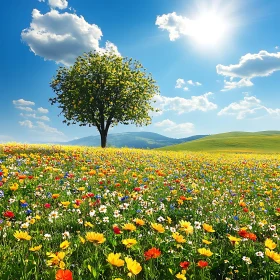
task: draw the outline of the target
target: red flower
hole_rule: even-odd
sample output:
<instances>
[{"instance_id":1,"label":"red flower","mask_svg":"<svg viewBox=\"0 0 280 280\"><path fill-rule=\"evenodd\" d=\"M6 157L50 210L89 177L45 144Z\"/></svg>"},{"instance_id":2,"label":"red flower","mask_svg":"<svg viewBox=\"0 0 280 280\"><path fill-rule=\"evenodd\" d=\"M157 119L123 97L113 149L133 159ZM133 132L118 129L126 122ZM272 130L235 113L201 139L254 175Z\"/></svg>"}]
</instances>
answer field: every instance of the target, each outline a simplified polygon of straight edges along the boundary
<instances>
[{"instance_id":1,"label":"red flower","mask_svg":"<svg viewBox=\"0 0 280 280\"><path fill-rule=\"evenodd\" d=\"M240 234L238 235L244 238L249 238L249 233L245 230L239 230L238 234Z\"/></svg>"},{"instance_id":2,"label":"red flower","mask_svg":"<svg viewBox=\"0 0 280 280\"><path fill-rule=\"evenodd\" d=\"M63 270L61 269L57 271L55 280L73 280L72 272L69 270Z\"/></svg>"},{"instance_id":3,"label":"red flower","mask_svg":"<svg viewBox=\"0 0 280 280\"><path fill-rule=\"evenodd\" d=\"M113 230L115 234L121 234L122 233L120 229L116 226L112 228L114 229Z\"/></svg>"},{"instance_id":4,"label":"red flower","mask_svg":"<svg viewBox=\"0 0 280 280\"><path fill-rule=\"evenodd\" d=\"M279 212L280 212L280 208L276 208L276 211Z\"/></svg>"},{"instance_id":5,"label":"red flower","mask_svg":"<svg viewBox=\"0 0 280 280\"><path fill-rule=\"evenodd\" d=\"M244 212L248 212L250 210L248 208L244 207L243 210Z\"/></svg>"},{"instance_id":6,"label":"red flower","mask_svg":"<svg viewBox=\"0 0 280 280\"><path fill-rule=\"evenodd\" d=\"M134 191L141 191L141 188L140 187L136 187L135 186Z\"/></svg>"},{"instance_id":7,"label":"red flower","mask_svg":"<svg viewBox=\"0 0 280 280\"><path fill-rule=\"evenodd\" d=\"M158 249L153 247L153 248L150 249L144 253L145 259L148 260L152 258L157 258L161 255L161 251Z\"/></svg>"},{"instance_id":8,"label":"red flower","mask_svg":"<svg viewBox=\"0 0 280 280\"><path fill-rule=\"evenodd\" d=\"M206 261L201 260L199 261L198 261L197 265L201 268L207 267L208 266L208 262Z\"/></svg>"},{"instance_id":9,"label":"red flower","mask_svg":"<svg viewBox=\"0 0 280 280\"><path fill-rule=\"evenodd\" d=\"M50 208L52 206L48 203L47 203L45 204L44 205L45 208Z\"/></svg>"},{"instance_id":10,"label":"red flower","mask_svg":"<svg viewBox=\"0 0 280 280\"><path fill-rule=\"evenodd\" d=\"M180 267L183 269L187 269L189 267L190 263L191 262L185 261L184 262L180 262Z\"/></svg>"},{"instance_id":11,"label":"red flower","mask_svg":"<svg viewBox=\"0 0 280 280\"><path fill-rule=\"evenodd\" d=\"M248 238L254 241L256 241L257 237L254 233L249 233L249 234Z\"/></svg>"},{"instance_id":12,"label":"red flower","mask_svg":"<svg viewBox=\"0 0 280 280\"><path fill-rule=\"evenodd\" d=\"M9 218L13 218L15 216L13 212L8 210L8 212L7 210L4 214L4 217Z\"/></svg>"}]
</instances>

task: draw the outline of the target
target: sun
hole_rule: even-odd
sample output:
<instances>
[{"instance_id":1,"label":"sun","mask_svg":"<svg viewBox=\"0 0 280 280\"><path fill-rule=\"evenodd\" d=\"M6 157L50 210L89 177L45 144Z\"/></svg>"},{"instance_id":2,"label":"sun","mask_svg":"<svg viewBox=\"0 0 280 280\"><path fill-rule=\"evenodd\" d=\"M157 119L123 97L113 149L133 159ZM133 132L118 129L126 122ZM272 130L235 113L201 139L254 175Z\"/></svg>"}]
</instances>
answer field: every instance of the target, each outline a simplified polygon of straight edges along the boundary
<instances>
[{"instance_id":1,"label":"sun","mask_svg":"<svg viewBox=\"0 0 280 280\"><path fill-rule=\"evenodd\" d=\"M225 38L227 31L228 28L227 21L223 18L217 14L212 12L207 12L202 14L201 14L194 20L193 25L193 36L196 42L202 45L213 46L215 46L219 44Z\"/></svg>"}]
</instances>

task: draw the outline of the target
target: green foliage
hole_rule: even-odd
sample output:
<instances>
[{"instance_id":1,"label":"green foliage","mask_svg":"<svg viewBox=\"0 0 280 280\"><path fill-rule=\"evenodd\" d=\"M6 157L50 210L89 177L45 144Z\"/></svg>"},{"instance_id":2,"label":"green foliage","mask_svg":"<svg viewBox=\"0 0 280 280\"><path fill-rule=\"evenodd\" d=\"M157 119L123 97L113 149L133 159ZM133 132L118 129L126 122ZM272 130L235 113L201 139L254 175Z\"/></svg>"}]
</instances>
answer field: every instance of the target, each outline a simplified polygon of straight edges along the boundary
<instances>
[{"instance_id":1,"label":"green foliage","mask_svg":"<svg viewBox=\"0 0 280 280\"><path fill-rule=\"evenodd\" d=\"M132 123L138 126L147 125L151 123L151 119L148 113L156 110L152 107L152 98L159 93L159 89L151 75L146 73L140 62L118 56L112 53L101 54L97 52L89 52L77 58L75 64L69 68L65 67L60 67L50 85L55 93L55 97L50 99L51 105L58 103L64 118L63 122L68 125L77 123L81 126L96 126L101 136L106 137L110 126L114 126L119 123L124 124Z\"/></svg>"},{"instance_id":2,"label":"green foliage","mask_svg":"<svg viewBox=\"0 0 280 280\"><path fill-rule=\"evenodd\" d=\"M253 133L249 132L234 132L218 134L205 137L201 139L186 143L184 143L167 147L161 148L161 150L179 151L182 150L194 151L221 152L237 152L260 153L280 153L280 133L276 131L266 131L262 132L257 132Z\"/></svg>"}]
</instances>

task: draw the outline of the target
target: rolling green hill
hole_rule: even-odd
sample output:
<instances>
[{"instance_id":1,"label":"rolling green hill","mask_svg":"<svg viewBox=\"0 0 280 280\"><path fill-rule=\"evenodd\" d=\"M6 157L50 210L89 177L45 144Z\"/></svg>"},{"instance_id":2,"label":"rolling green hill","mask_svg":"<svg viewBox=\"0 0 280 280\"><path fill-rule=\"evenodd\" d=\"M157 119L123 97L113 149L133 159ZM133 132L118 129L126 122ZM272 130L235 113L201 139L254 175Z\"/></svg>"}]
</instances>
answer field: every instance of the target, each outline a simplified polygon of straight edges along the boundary
<instances>
[{"instance_id":1,"label":"rolling green hill","mask_svg":"<svg viewBox=\"0 0 280 280\"><path fill-rule=\"evenodd\" d=\"M260 132L235 132L223 133L209 136L193 141L187 143L183 143L166 147L159 148L159 150L180 151L185 151L220 152L230 152L263 153L280 153L280 131L262 131Z\"/></svg>"}]
</instances>

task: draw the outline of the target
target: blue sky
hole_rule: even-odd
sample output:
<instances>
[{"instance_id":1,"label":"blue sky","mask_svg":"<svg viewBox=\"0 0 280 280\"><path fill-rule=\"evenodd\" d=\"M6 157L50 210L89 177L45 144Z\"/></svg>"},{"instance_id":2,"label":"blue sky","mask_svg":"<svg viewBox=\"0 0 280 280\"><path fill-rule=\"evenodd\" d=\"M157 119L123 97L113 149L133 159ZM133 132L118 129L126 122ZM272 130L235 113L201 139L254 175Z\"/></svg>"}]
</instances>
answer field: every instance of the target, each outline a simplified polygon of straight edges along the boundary
<instances>
[{"instance_id":1,"label":"blue sky","mask_svg":"<svg viewBox=\"0 0 280 280\"><path fill-rule=\"evenodd\" d=\"M152 74L160 88L161 95L156 98L156 105L162 112L153 116L152 124L147 127L137 128L133 125L113 127L108 133L117 133L127 131L150 131L177 138L200 134L212 134L231 131L246 131L279 130L280 112L280 0L250 0L246 1L230 0L175 0L110 1L82 0L11 0L3 2L0 14L1 27L0 54L0 90L1 104L0 117L1 121L0 142L13 141L28 142L65 141L86 136L99 134L95 128L74 126L68 127L63 123L57 107L50 105L48 99L54 96L49 84L59 66L70 66L75 57L86 51L112 48L121 55L139 60Z\"/></svg>"}]
</instances>

